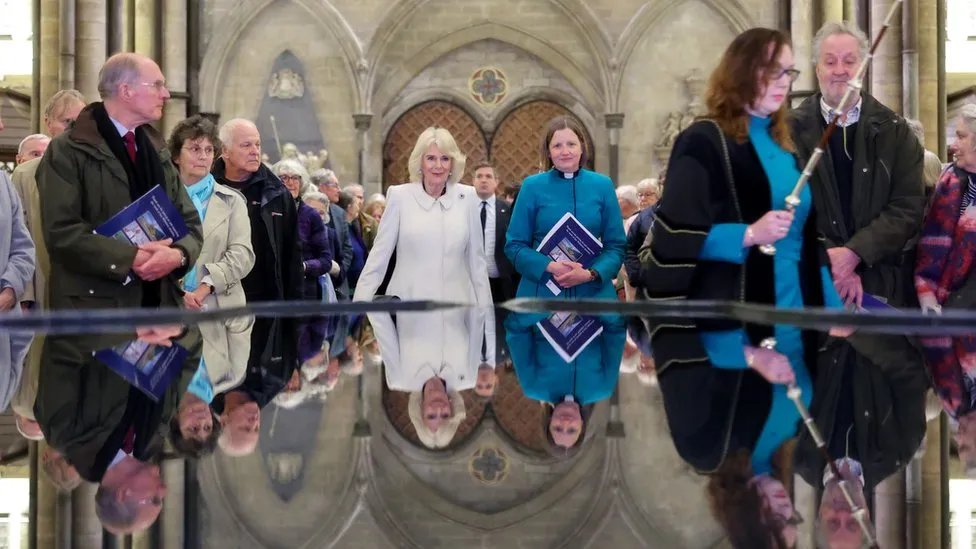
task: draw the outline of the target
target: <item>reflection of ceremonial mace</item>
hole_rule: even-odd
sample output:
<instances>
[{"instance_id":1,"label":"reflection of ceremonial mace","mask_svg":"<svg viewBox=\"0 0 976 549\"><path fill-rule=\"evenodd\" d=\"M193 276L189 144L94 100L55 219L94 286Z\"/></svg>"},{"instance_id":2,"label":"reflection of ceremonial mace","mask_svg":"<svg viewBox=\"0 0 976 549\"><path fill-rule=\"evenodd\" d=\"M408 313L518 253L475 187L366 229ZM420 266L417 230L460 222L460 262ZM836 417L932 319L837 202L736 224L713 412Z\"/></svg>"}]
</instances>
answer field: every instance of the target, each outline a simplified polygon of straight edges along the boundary
<instances>
[{"instance_id":1,"label":"reflection of ceremonial mace","mask_svg":"<svg viewBox=\"0 0 976 549\"><path fill-rule=\"evenodd\" d=\"M279 154L279 161L283 154L282 148L278 132L276 125L275 117L271 114L269 117L272 126L273 132L274 137Z\"/></svg>"},{"instance_id":2,"label":"reflection of ceremonial mace","mask_svg":"<svg viewBox=\"0 0 976 549\"><path fill-rule=\"evenodd\" d=\"M805 425L822 457L828 465L833 475L837 480L840 489L863 533L870 549L879 549L872 525L865 508L857 504L845 478L841 475L839 470L827 451L826 443L820 431L801 398L803 391L794 383L787 388L787 395L794 403ZM774 337L763 339L759 347L769 350L774 350L777 342Z\"/></svg>"},{"instance_id":3,"label":"reflection of ceremonial mace","mask_svg":"<svg viewBox=\"0 0 976 549\"><path fill-rule=\"evenodd\" d=\"M785 207L786 211L792 211L801 203L800 194L823 155L829 139L842 117L846 115L849 108L845 108L848 102L852 100L855 93L860 93L862 86L862 80L868 65L890 25L890 23L903 0L894 0L883 24L868 53L864 58L854 76L847 84L847 88L838 106L830 110L831 121L815 148L804 168L791 193L785 200ZM774 255L776 251L775 245L767 244L759 247L760 251L767 255Z\"/></svg>"}]
</instances>

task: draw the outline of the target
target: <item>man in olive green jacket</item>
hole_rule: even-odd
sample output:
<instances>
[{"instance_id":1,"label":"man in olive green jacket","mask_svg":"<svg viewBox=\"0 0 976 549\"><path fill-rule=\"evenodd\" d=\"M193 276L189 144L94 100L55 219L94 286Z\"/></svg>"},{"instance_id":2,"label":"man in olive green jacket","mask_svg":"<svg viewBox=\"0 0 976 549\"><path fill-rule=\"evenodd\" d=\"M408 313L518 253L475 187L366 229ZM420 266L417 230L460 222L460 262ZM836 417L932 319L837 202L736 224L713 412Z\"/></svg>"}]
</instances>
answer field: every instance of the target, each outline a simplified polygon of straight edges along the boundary
<instances>
[{"instance_id":1,"label":"man in olive green jacket","mask_svg":"<svg viewBox=\"0 0 976 549\"><path fill-rule=\"evenodd\" d=\"M146 58L135 56L129 65L116 67L106 63L101 80L106 80L106 72L115 89L102 91L105 101L88 104L68 131L53 140L37 168L37 178L43 231L50 261L49 305L53 309L94 309L140 307L176 307L182 302L178 279L196 261L202 245L202 228L197 212L184 188L162 137L150 124L161 116L163 104L169 95L157 66ZM161 185L177 207L190 230L187 236L176 242L153 242L136 247L112 238L93 234L95 229L156 185Z\"/></svg>"},{"instance_id":2,"label":"man in olive green jacket","mask_svg":"<svg viewBox=\"0 0 976 549\"><path fill-rule=\"evenodd\" d=\"M108 59L99 74L99 91L104 101L89 104L65 133L53 140L38 166L37 177L42 225L50 261L49 308L85 310L93 309L178 307L182 300L179 280L196 261L202 246L202 223L181 181L162 137L150 124L159 120L169 93L159 66L146 56L122 52ZM97 366L90 351L97 337L50 335L45 342L34 411L48 443L63 454L87 481L100 484L95 498L96 513L105 529L119 536L148 528L158 516L165 490L152 459L151 443L160 426L167 423L175 407L156 402ZM136 245L96 234L92 231L158 185L166 192L190 230L186 236L175 242L164 240ZM59 372L86 369L104 373L68 398L60 391ZM140 327L139 340L150 343L173 338L172 328L165 328L160 338ZM190 372L199 364L199 349L190 349L183 367ZM106 421L88 422L77 418L104 417Z\"/></svg>"}]
</instances>

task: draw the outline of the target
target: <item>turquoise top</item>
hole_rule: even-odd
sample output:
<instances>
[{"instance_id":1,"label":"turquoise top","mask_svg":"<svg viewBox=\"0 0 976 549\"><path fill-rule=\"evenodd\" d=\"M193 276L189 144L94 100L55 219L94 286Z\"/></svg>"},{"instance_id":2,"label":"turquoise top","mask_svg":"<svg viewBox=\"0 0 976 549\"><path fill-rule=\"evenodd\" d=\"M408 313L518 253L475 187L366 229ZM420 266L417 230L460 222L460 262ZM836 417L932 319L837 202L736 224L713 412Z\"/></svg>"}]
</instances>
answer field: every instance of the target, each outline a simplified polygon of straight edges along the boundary
<instances>
[{"instance_id":1,"label":"turquoise top","mask_svg":"<svg viewBox=\"0 0 976 549\"><path fill-rule=\"evenodd\" d=\"M584 169L569 175L553 169L525 178L516 200L506 236L505 254L522 276L517 292L517 297L531 297L569 299L574 298L600 298L616 300L617 296L612 284L622 265L626 238L623 228L622 216L613 183L607 176ZM588 231L601 241L603 250L589 267L599 272L600 280L581 284L573 288L564 289L557 297L544 286L552 277L545 269L552 260L536 249L548 233L567 212L571 212Z\"/></svg>"},{"instance_id":2,"label":"turquoise top","mask_svg":"<svg viewBox=\"0 0 976 549\"><path fill-rule=\"evenodd\" d=\"M804 186L791 228L785 237L777 242L774 267L776 306L783 308L803 308L803 302L799 267L803 242L803 228L810 211L812 197L808 187ZM793 155L778 145L769 134L770 119L750 116L749 137L770 183L772 204L781 209L800 175ZM787 385L774 384L771 409L752 455L752 467L755 475L771 472L771 459L777 448L795 434L799 414L787 395ZM700 255L701 259L743 264L749 250L742 246L747 224L718 224L711 229ZM744 352L748 340L743 329L703 334L703 341L713 366L721 368L748 369ZM801 330L793 326L775 325L776 350L788 358L794 370L797 384L802 391L804 403L809 407L813 388L809 371L804 360ZM821 275L824 292L825 308L843 309L843 304L836 291L828 268L822 266Z\"/></svg>"},{"instance_id":3,"label":"turquoise top","mask_svg":"<svg viewBox=\"0 0 976 549\"><path fill-rule=\"evenodd\" d=\"M204 360L201 358L198 368L190 382L187 391L196 396L208 404L212 403L214 396L213 386L208 374Z\"/></svg>"}]
</instances>

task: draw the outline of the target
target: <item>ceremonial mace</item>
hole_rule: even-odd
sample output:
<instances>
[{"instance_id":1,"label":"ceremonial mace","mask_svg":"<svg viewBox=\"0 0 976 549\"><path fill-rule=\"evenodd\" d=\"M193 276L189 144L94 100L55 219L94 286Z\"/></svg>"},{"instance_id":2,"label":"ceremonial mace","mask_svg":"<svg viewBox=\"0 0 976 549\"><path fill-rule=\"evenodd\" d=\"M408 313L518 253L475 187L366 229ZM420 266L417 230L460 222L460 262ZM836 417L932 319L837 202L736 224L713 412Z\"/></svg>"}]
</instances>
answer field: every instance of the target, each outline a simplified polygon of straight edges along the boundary
<instances>
[{"instance_id":1,"label":"ceremonial mace","mask_svg":"<svg viewBox=\"0 0 976 549\"><path fill-rule=\"evenodd\" d=\"M875 533L865 508L857 504L852 495L846 479L841 475L839 470L827 451L826 443L818 427L801 399L802 391L794 382L788 386L787 396L792 400L800 414L802 419L818 449L822 457L826 462L833 475L838 481L838 485L865 537L870 549L879 549ZM764 339L759 346L768 350L774 350L777 341L771 337Z\"/></svg>"},{"instance_id":2,"label":"ceremonial mace","mask_svg":"<svg viewBox=\"0 0 976 549\"><path fill-rule=\"evenodd\" d=\"M791 193L785 198L785 210L792 211L801 203L800 194L822 157L831 135L838 125L841 118L846 115L849 108L844 108L853 97L854 93L859 93L862 88L862 80L867 68L887 30L898 8L904 0L895 0L890 9L879 32L872 45L869 52L862 61L857 71L852 79L848 81L846 90L838 106L830 109L831 120L800 175ZM760 251L767 255L775 255L776 249L772 243L759 246Z\"/></svg>"}]
</instances>

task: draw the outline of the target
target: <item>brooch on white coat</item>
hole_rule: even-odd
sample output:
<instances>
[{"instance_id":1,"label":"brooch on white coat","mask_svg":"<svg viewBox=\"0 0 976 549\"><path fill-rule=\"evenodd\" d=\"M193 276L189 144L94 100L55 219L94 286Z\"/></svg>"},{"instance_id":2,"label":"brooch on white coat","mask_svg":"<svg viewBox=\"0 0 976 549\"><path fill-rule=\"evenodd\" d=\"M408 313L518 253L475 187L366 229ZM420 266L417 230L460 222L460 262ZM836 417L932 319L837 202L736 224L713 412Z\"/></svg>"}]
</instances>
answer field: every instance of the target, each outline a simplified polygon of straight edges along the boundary
<instances>
[{"instance_id":1,"label":"brooch on white coat","mask_svg":"<svg viewBox=\"0 0 976 549\"><path fill-rule=\"evenodd\" d=\"M465 196L463 193L459 193L458 195L458 199L461 200L462 200L466 197Z\"/></svg>"}]
</instances>

